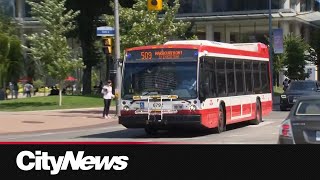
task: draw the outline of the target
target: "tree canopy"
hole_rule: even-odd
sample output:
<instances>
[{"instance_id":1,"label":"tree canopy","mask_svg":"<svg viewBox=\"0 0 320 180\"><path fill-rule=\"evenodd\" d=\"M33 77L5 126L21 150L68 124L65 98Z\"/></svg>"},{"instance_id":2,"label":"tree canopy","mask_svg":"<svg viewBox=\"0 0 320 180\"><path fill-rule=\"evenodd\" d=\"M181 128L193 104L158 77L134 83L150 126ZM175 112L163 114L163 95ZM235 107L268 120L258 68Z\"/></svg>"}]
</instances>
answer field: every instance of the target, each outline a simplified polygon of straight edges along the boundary
<instances>
[{"instance_id":1,"label":"tree canopy","mask_svg":"<svg viewBox=\"0 0 320 180\"><path fill-rule=\"evenodd\" d=\"M17 37L16 33L16 26L13 20L7 16L1 11L0 12L0 88L1 86L5 87L9 80L10 81L17 81L22 72L23 57L22 53L21 42L19 38Z\"/></svg>"},{"instance_id":2,"label":"tree canopy","mask_svg":"<svg viewBox=\"0 0 320 180\"><path fill-rule=\"evenodd\" d=\"M44 27L44 31L40 33L35 33L27 37L30 41L30 50L32 57L36 60L39 65L43 67L48 74L59 82L60 98L59 105L62 106L62 89L64 84L64 80L77 68L83 66L82 59L78 57L74 57L72 51L67 42L66 34L75 28L74 21L75 17L80 13L78 11L68 10L66 9L65 4L66 0L46 0L39 2L27 1L31 7L31 14L40 21L41 25Z\"/></svg>"},{"instance_id":3,"label":"tree canopy","mask_svg":"<svg viewBox=\"0 0 320 180\"><path fill-rule=\"evenodd\" d=\"M178 39L189 39L187 38L195 39L195 36L187 37L186 33L192 24L189 22L178 21L174 18L178 12L180 5L179 0L175 0L174 3L168 3L168 0L163 0L163 11L160 12L156 11L148 11L147 4L145 0L137 0L132 8L128 8L119 6L119 20L121 43L121 52L127 48L146 45L161 44L169 40ZM105 15L106 21L108 26L114 26L114 16L110 15ZM113 1L109 6L114 7Z\"/></svg>"},{"instance_id":4,"label":"tree canopy","mask_svg":"<svg viewBox=\"0 0 320 180\"><path fill-rule=\"evenodd\" d=\"M292 34L288 34L284 39L284 44L285 52L283 62L284 66L288 69L284 72L285 75L291 79L296 80L303 80L308 77L308 75L305 71L306 59L306 54L304 54L308 51L309 47L309 46L300 36L296 36Z\"/></svg>"}]
</instances>

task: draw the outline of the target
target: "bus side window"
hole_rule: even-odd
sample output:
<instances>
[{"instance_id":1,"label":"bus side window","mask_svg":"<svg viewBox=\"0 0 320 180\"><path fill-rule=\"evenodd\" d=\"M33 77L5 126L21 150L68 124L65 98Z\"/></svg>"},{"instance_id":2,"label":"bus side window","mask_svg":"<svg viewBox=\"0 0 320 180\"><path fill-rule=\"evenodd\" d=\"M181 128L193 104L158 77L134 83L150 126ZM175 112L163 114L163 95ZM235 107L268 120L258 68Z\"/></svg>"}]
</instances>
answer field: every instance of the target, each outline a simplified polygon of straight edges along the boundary
<instances>
[{"instance_id":1,"label":"bus side window","mask_svg":"<svg viewBox=\"0 0 320 180\"><path fill-rule=\"evenodd\" d=\"M245 83L246 87L245 92L247 94L252 94L252 89L253 91L252 86L252 62L250 61L246 61L245 64L245 79L246 85Z\"/></svg>"},{"instance_id":2,"label":"bus side window","mask_svg":"<svg viewBox=\"0 0 320 180\"><path fill-rule=\"evenodd\" d=\"M235 79L236 84L236 88L237 92L238 95L242 95L244 91L244 83L245 83L244 79L243 62L241 61L236 61L235 64L235 68L236 74L235 72L236 81Z\"/></svg>"},{"instance_id":3,"label":"bus side window","mask_svg":"<svg viewBox=\"0 0 320 180\"><path fill-rule=\"evenodd\" d=\"M227 81L228 95L234 95L235 93L235 80L234 61L232 60L227 60L226 63L226 69Z\"/></svg>"},{"instance_id":4,"label":"bus side window","mask_svg":"<svg viewBox=\"0 0 320 180\"><path fill-rule=\"evenodd\" d=\"M203 99L207 98L214 97L216 96L215 87L215 75L214 68L215 66L214 59L210 57L206 57L201 61L200 78L200 95L202 98Z\"/></svg>"},{"instance_id":5,"label":"bus side window","mask_svg":"<svg viewBox=\"0 0 320 180\"><path fill-rule=\"evenodd\" d=\"M270 86L269 73L268 62L261 62L261 75L262 91L264 93L270 93L271 91Z\"/></svg>"},{"instance_id":6,"label":"bus side window","mask_svg":"<svg viewBox=\"0 0 320 180\"><path fill-rule=\"evenodd\" d=\"M206 71L206 66L204 58L201 58L200 63L200 75L199 80L200 78L199 87L199 97L200 101L204 101L207 97L208 99L209 93L209 74L207 70Z\"/></svg>"},{"instance_id":7,"label":"bus side window","mask_svg":"<svg viewBox=\"0 0 320 180\"><path fill-rule=\"evenodd\" d=\"M216 74L217 88L216 93L217 91L218 96L222 97L226 96L226 79L225 64L225 60L221 59L216 59Z\"/></svg>"},{"instance_id":8,"label":"bus side window","mask_svg":"<svg viewBox=\"0 0 320 180\"><path fill-rule=\"evenodd\" d=\"M254 88L254 93L257 94L261 93L261 80L260 67L260 63L258 62L253 62L253 72Z\"/></svg>"}]
</instances>

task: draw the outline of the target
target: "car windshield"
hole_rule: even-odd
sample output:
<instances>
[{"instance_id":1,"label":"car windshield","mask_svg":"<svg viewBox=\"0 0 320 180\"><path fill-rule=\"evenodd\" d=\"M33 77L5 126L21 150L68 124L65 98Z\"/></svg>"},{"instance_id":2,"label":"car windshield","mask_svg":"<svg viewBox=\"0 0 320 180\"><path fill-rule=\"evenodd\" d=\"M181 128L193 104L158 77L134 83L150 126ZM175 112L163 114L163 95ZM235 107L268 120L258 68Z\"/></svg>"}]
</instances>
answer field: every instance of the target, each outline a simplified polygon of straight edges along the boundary
<instances>
[{"instance_id":1,"label":"car windshield","mask_svg":"<svg viewBox=\"0 0 320 180\"><path fill-rule=\"evenodd\" d=\"M312 91L316 90L316 86L314 82L291 82L289 86L288 90L292 90L305 91Z\"/></svg>"},{"instance_id":2,"label":"car windshield","mask_svg":"<svg viewBox=\"0 0 320 180\"><path fill-rule=\"evenodd\" d=\"M302 101L298 104L297 109L295 114L298 115L320 115L320 100L306 100Z\"/></svg>"},{"instance_id":3,"label":"car windshield","mask_svg":"<svg viewBox=\"0 0 320 180\"><path fill-rule=\"evenodd\" d=\"M135 95L152 95L156 94L167 95L178 95L178 97L186 99L191 99L197 97L197 85L196 81L197 77L197 62L151 62L147 63L126 63L124 69L124 73L122 87L123 87L122 96L123 99L131 99Z\"/></svg>"}]
</instances>

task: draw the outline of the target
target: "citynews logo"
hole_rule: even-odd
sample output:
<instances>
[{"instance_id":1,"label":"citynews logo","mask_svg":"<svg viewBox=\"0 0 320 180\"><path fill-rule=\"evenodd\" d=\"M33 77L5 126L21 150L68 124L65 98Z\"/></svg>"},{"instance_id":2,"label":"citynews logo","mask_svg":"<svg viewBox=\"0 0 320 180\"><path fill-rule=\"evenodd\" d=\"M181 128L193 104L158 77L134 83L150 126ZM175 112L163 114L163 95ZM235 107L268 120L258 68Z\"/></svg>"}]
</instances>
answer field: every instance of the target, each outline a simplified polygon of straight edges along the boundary
<instances>
[{"instance_id":1,"label":"citynews logo","mask_svg":"<svg viewBox=\"0 0 320 180\"><path fill-rule=\"evenodd\" d=\"M112 170L110 169L117 170L123 170L127 168L129 159L128 156L111 156L113 157L107 156L102 157L100 156L84 156L84 151L79 151L75 157L73 151L67 151L64 156L59 156L56 160L56 156L48 156L48 152L36 151L34 153L30 151L22 151L17 155L16 159L16 163L19 168L24 171L29 171L33 169L38 170L45 170L50 171L50 175L56 175L62 170L67 170L70 163L72 170L90 170L94 168L94 170Z\"/></svg>"}]
</instances>

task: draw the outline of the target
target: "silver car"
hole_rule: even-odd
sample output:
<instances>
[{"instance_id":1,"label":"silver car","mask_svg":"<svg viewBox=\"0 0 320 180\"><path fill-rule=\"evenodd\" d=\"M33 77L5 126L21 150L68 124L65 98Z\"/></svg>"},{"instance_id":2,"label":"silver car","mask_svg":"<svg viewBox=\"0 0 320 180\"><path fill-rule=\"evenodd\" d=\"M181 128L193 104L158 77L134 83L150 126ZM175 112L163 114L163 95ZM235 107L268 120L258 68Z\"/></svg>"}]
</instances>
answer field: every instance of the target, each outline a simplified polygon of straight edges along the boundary
<instances>
[{"instance_id":1,"label":"silver car","mask_svg":"<svg viewBox=\"0 0 320 180\"><path fill-rule=\"evenodd\" d=\"M299 98L292 108L287 118L281 123L278 141L279 144L320 144L320 96L305 96Z\"/></svg>"}]
</instances>

